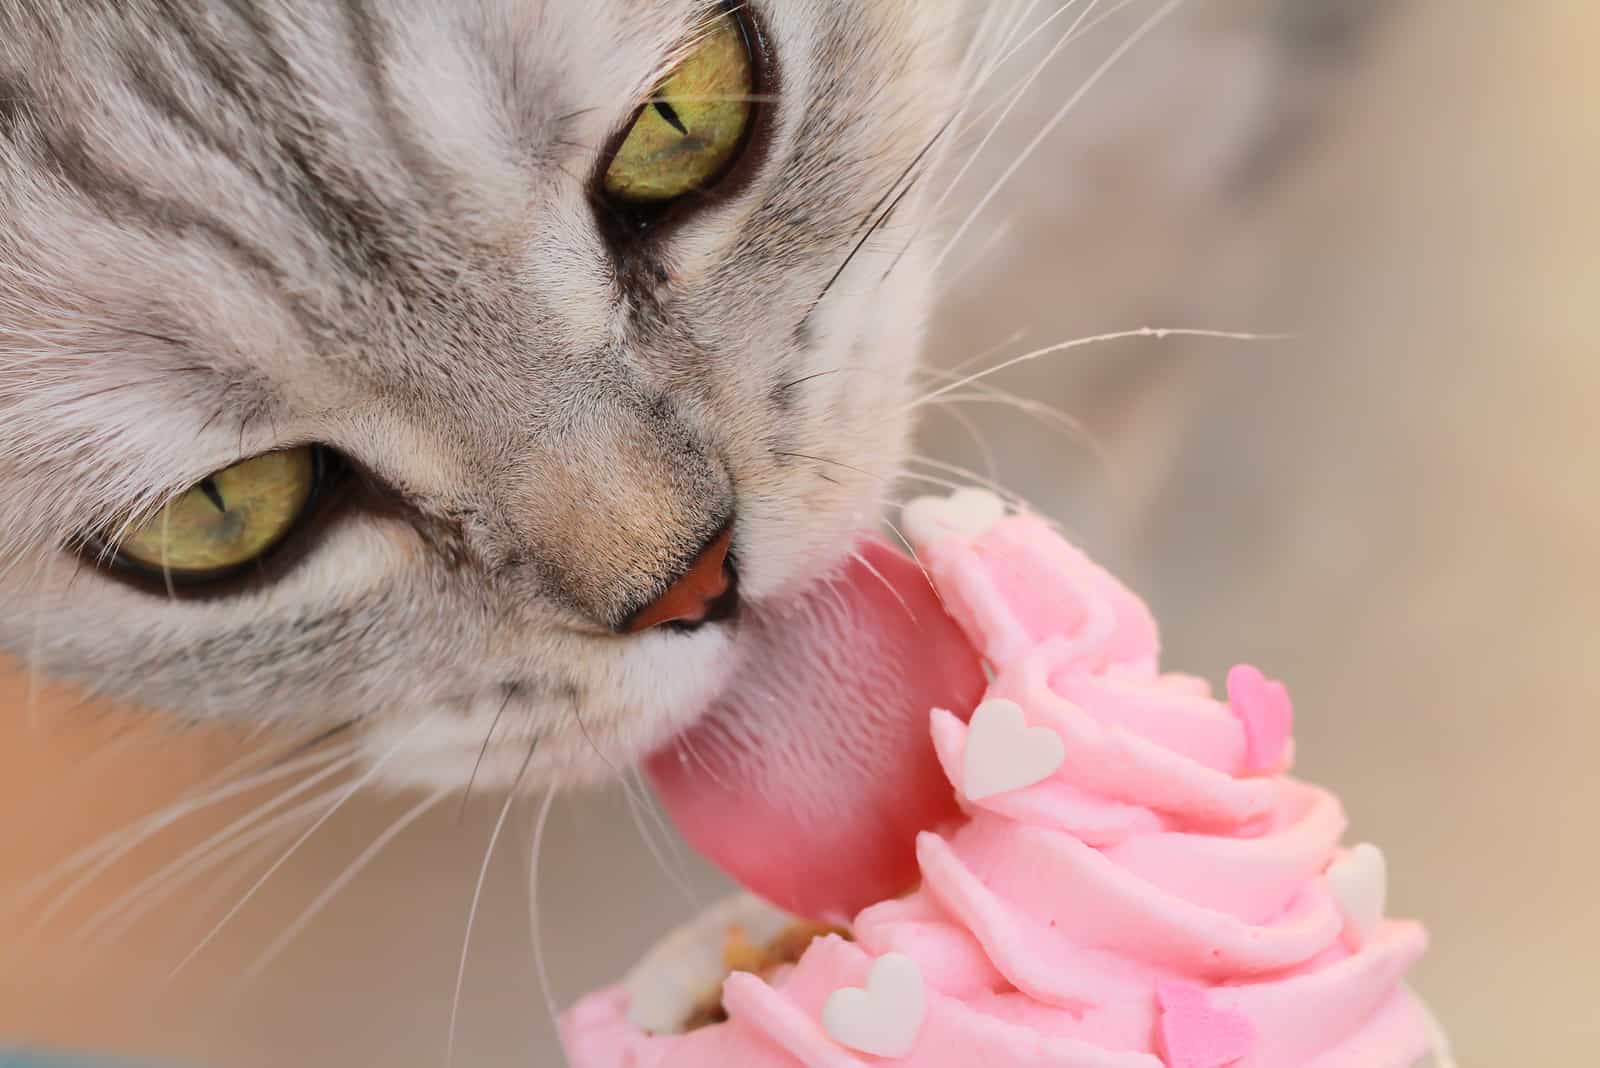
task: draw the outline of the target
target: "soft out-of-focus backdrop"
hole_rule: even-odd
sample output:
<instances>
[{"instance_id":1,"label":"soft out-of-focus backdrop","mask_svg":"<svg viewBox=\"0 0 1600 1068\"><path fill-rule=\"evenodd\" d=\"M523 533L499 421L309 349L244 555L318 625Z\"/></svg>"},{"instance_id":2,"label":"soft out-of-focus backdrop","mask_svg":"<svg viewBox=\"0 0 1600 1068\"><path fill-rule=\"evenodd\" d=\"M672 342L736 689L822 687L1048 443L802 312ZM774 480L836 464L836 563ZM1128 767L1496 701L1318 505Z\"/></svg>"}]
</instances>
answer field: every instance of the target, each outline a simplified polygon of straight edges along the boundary
<instances>
[{"instance_id":1,"label":"soft out-of-focus backdrop","mask_svg":"<svg viewBox=\"0 0 1600 1068\"><path fill-rule=\"evenodd\" d=\"M1600 1016L1591 1005L1600 971L1600 774L1600 330L1597 326L1600 164L1600 16L1588 1L1196 2L1114 68L1006 188L954 253L931 343L935 366L982 365L1059 340L1148 324L1294 332L1289 342L1114 341L1031 362L989 381L1042 407L1025 412L965 388L956 407L929 406L918 473L961 480L949 463L995 478L1065 523L1157 605L1174 665L1217 676L1236 660L1256 660L1294 683L1301 712L1301 771L1344 794L1358 835L1387 847L1394 910L1427 918L1437 943L1418 980L1454 1029L1464 1065L1584 1065L1600 1058ZM167 733L131 717L85 708L34 679L0 682L0 1036L233 1065L441 1065L463 926L497 803L441 808L407 829L257 978L238 977L412 802L360 797L299 851L171 987L160 981L294 835L265 833L146 915L163 871L268 792L206 820L185 820L129 856L86 866L28 911L16 907L38 872L248 752L249 739ZM646 850L620 794L565 801L551 823L541 866L542 938L559 1000L613 977L659 932L720 891L717 880L687 856L681 889ZM527 884L530 820L516 813L490 870L463 989L457 1064L558 1066L531 950ZM1138 20L1133 10L1053 64L952 203L955 221Z\"/></svg>"}]
</instances>

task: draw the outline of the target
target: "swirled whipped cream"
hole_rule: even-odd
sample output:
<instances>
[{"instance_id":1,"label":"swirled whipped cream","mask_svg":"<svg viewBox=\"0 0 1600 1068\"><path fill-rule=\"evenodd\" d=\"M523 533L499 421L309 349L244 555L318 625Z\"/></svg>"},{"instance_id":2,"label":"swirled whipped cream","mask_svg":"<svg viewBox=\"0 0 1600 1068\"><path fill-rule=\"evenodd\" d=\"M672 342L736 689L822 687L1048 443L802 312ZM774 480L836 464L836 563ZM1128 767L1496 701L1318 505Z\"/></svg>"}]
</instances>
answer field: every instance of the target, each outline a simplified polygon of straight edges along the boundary
<instances>
[{"instance_id":1,"label":"swirled whipped cream","mask_svg":"<svg viewBox=\"0 0 1600 1068\"><path fill-rule=\"evenodd\" d=\"M928 505L907 514L925 566L948 612L993 676L976 711L930 709L932 748L960 807L957 821L915 836L919 888L860 911L846 938L818 938L794 964L763 974L733 973L721 985L726 1022L679 1034L662 1012L657 969L583 1001L564 1019L564 1038L574 1068L840 1068L886 1064L949 1068L1405 1068L1445 1057L1432 1018L1401 981L1427 946L1420 925L1385 918L1383 856L1373 847L1341 848L1346 816L1332 793L1290 778L1292 711L1286 691L1251 667L1234 669L1222 700L1201 679L1159 672L1157 627L1140 600L1031 515L971 522L975 510Z\"/></svg>"}]
</instances>

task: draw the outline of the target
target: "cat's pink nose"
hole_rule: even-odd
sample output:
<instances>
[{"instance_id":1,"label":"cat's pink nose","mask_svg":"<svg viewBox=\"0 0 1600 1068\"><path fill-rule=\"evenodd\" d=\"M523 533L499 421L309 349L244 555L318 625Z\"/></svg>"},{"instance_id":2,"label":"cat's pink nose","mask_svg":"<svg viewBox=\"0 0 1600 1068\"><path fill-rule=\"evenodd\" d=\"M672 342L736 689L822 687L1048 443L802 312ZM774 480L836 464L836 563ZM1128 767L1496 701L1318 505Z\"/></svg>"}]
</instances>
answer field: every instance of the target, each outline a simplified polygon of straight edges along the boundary
<instances>
[{"instance_id":1,"label":"cat's pink nose","mask_svg":"<svg viewBox=\"0 0 1600 1068\"><path fill-rule=\"evenodd\" d=\"M735 603L734 578L727 559L732 537L731 524L706 545L690 565L657 599L640 609L628 621L624 629L634 633L666 624L694 625L725 617L731 613Z\"/></svg>"}]
</instances>

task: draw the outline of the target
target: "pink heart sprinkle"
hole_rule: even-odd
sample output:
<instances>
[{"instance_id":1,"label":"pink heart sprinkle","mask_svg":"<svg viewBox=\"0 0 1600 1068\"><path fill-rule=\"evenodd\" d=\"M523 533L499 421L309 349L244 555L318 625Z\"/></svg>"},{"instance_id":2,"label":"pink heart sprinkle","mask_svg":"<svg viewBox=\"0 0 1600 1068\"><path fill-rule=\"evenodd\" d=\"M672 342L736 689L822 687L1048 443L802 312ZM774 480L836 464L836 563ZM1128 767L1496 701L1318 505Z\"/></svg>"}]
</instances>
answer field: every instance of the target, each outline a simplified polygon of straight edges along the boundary
<instances>
[{"instance_id":1,"label":"pink heart sprinkle","mask_svg":"<svg viewBox=\"0 0 1600 1068\"><path fill-rule=\"evenodd\" d=\"M1284 683L1267 679L1256 667L1240 664L1232 669L1226 679L1230 708L1243 725L1246 739L1246 772L1254 774L1268 773L1279 768L1293 731L1294 708Z\"/></svg>"},{"instance_id":2,"label":"pink heart sprinkle","mask_svg":"<svg viewBox=\"0 0 1600 1068\"><path fill-rule=\"evenodd\" d=\"M1160 1035L1168 1068L1225 1068L1236 1063L1251 1052L1256 1042L1255 1028L1248 1018L1236 1011L1211 1006L1206 988L1185 982L1167 982L1158 985L1156 995L1161 1012Z\"/></svg>"}]
</instances>

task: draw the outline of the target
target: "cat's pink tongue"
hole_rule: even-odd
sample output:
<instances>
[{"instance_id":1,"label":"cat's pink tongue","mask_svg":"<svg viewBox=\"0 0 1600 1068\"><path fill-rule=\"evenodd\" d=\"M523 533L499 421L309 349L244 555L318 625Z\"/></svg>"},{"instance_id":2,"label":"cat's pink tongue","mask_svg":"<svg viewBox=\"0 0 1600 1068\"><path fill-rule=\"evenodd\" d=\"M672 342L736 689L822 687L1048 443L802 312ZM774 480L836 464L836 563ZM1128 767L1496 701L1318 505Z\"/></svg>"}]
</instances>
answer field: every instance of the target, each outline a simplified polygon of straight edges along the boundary
<instances>
[{"instance_id":1,"label":"cat's pink tongue","mask_svg":"<svg viewBox=\"0 0 1600 1068\"><path fill-rule=\"evenodd\" d=\"M798 915L838 923L862 908L915 887L915 834L958 815L952 789L939 768L929 736L929 711L937 706L968 716L984 692L985 678L979 659L943 608L919 567L884 542L864 541L844 574L781 610L743 622L756 646L726 699L699 724L651 758L650 771L665 806L688 841L751 891Z\"/></svg>"}]
</instances>

